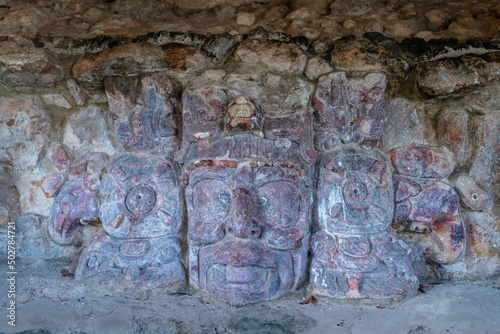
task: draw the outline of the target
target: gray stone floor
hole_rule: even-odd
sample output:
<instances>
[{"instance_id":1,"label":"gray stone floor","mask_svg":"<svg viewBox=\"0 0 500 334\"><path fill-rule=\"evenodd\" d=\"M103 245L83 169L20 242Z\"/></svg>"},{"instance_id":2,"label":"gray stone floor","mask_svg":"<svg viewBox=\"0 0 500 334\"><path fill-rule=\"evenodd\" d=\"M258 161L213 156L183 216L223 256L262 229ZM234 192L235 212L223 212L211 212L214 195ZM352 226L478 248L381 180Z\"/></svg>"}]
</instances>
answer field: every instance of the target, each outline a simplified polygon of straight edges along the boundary
<instances>
[{"instance_id":1,"label":"gray stone floor","mask_svg":"<svg viewBox=\"0 0 500 334\"><path fill-rule=\"evenodd\" d=\"M0 332L5 333L227 333L423 333L500 333L500 280L486 280L471 282L444 282L440 284L424 282L424 293L420 292L414 297L403 302L388 306L341 305L321 300L308 304L299 304L308 297L305 291L279 302L262 303L239 308L230 308L200 296L182 295L152 297L148 299L139 299L95 293L69 276L61 276L61 268L72 268L71 263L51 260L17 260L16 295L16 327L7 325L8 288L6 258L0 256L2 277L0 281Z\"/></svg>"}]
</instances>

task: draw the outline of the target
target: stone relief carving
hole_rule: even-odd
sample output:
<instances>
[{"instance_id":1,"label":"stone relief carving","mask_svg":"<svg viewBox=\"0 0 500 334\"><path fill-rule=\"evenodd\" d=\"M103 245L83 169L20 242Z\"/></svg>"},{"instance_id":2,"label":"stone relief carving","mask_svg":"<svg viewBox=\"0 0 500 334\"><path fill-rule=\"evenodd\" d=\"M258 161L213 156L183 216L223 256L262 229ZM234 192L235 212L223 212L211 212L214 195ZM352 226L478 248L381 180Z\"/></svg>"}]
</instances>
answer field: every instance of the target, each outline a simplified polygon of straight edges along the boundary
<instances>
[{"instance_id":1,"label":"stone relief carving","mask_svg":"<svg viewBox=\"0 0 500 334\"><path fill-rule=\"evenodd\" d=\"M177 167L173 159L173 154L178 147L175 110L180 96L180 85L167 75L157 74L130 77L117 77L105 79L105 87L114 121L116 134L127 153L115 157L107 166L103 174L99 195L99 215L104 231L95 242L83 251L75 275L76 279L86 279L103 286L125 291L135 289L147 291L153 289L170 292L176 292L184 290L186 286L185 274L180 260L181 249L177 235L181 227L183 216L183 202Z\"/></svg>"},{"instance_id":2,"label":"stone relief carving","mask_svg":"<svg viewBox=\"0 0 500 334\"><path fill-rule=\"evenodd\" d=\"M378 144L383 129L384 109L385 75L371 74L362 79L347 79L344 72L334 72L320 78L313 99L313 107L315 111L315 145L322 153L318 163L314 221L318 230L311 239L312 260L310 274L312 291L321 295L337 298L368 298L379 299L400 297L413 292L419 284L408 256L409 248L389 232L394 210L394 199L390 166L387 158L377 150L373 150Z\"/></svg>"},{"instance_id":3,"label":"stone relief carving","mask_svg":"<svg viewBox=\"0 0 500 334\"><path fill-rule=\"evenodd\" d=\"M465 229L460 213L459 199L456 192L448 183L440 181L451 173L454 166L449 154L443 148L424 145L412 145L391 150L391 160L397 172L394 183L396 208L395 215L395 223L402 225L400 229L405 229L415 233L407 233L407 240L414 245L414 251L421 257L442 264L452 263L462 255L465 249Z\"/></svg>"},{"instance_id":4,"label":"stone relief carving","mask_svg":"<svg viewBox=\"0 0 500 334\"><path fill-rule=\"evenodd\" d=\"M173 77L159 73L125 77L107 77L104 82L116 135L126 152L110 157L100 152L91 152L73 160L62 145L52 146L48 158L61 172L45 178L41 185L48 197L55 197L49 233L58 244L73 244L81 226L89 222L102 222L103 232L82 253L75 276L109 289L138 293L151 290L169 292L183 291L187 283L184 271L188 271L189 283L193 288L235 306L283 297L304 285L310 265L310 289L316 294L340 299L359 298L379 299L396 298L410 294L419 286L408 255L411 249L390 230L393 219L418 237L405 238L419 255L441 264L453 262L462 254L465 242L457 195L443 179L451 173L453 164L446 151L438 147L413 145L393 150L389 158L377 149L384 124L385 75L374 73L359 79L348 79L344 72L334 72L321 77L314 92L303 79L266 73L227 74L221 70L208 70L193 80L185 90ZM184 204L187 208L187 268L183 268L179 235L183 222ZM278 95L290 91L297 92L289 97ZM314 147L321 153L317 162ZM182 132L179 112L182 104ZM310 105L303 97L312 96ZM393 178L390 161L396 172Z\"/></svg>"},{"instance_id":5,"label":"stone relief carving","mask_svg":"<svg viewBox=\"0 0 500 334\"><path fill-rule=\"evenodd\" d=\"M184 165L183 169L188 215L189 277L192 286L230 304L243 304L279 298L295 290L303 284L306 276L308 257L309 216L311 204L311 175L314 158L311 137L311 123L307 108L302 107L293 114L279 118L270 116L268 111L262 110L257 98L245 95L245 76L236 86L226 81L206 85L201 81L194 81L183 95L184 117L183 143L176 158ZM253 80L248 80L248 85L252 85Z\"/></svg>"},{"instance_id":6,"label":"stone relief carving","mask_svg":"<svg viewBox=\"0 0 500 334\"><path fill-rule=\"evenodd\" d=\"M318 167L318 185L316 190L315 219L319 228L311 240L312 261L311 266L311 282L313 291L319 294L336 298L391 298L409 294L419 286L408 256L409 249L389 232L394 207L392 181L389 163L382 153L376 150L370 151L350 146L343 146L333 152L323 156Z\"/></svg>"}]
</instances>

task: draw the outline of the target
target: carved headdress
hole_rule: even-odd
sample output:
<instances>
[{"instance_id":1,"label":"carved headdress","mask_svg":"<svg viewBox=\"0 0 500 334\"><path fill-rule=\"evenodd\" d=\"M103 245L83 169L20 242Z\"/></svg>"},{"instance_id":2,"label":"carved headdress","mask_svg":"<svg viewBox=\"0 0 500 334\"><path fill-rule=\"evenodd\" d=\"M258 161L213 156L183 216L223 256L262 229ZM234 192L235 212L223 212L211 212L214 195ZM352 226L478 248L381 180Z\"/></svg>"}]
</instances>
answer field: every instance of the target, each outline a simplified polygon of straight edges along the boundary
<instances>
[{"instance_id":1,"label":"carved headdress","mask_svg":"<svg viewBox=\"0 0 500 334\"><path fill-rule=\"evenodd\" d=\"M183 97L183 137L181 149L175 159L184 164L184 181L187 182L189 171L200 166L212 166L233 167L238 162L249 161L256 166L266 165L287 167L297 170L300 176L310 175L311 167L315 159L312 143L312 124L307 104L291 110L283 108L268 110L269 100L262 92L262 86L255 82L260 78L250 75L242 75L237 78L228 76L215 81L206 81L203 76L196 80L185 90Z\"/></svg>"}]
</instances>

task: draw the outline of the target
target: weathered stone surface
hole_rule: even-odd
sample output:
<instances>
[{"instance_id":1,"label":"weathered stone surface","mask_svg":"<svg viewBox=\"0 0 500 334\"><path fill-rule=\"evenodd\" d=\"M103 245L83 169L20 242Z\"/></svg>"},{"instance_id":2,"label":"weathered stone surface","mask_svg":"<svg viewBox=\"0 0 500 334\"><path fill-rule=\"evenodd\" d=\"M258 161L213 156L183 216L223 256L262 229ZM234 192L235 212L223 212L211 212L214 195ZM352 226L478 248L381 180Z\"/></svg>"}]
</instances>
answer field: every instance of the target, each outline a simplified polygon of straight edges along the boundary
<instances>
[{"instance_id":1,"label":"weathered stone surface","mask_svg":"<svg viewBox=\"0 0 500 334\"><path fill-rule=\"evenodd\" d=\"M425 13L425 17L429 20L429 28L434 31L440 30L447 27L451 21L451 16L447 13L441 9L434 9Z\"/></svg>"},{"instance_id":2,"label":"weathered stone surface","mask_svg":"<svg viewBox=\"0 0 500 334\"><path fill-rule=\"evenodd\" d=\"M245 26L251 26L255 21L255 16L253 13L241 12L237 14L236 20L237 24Z\"/></svg>"},{"instance_id":3,"label":"weathered stone surface","mask_svg":"<svg viewBox=\"0 0 500 334\"><path fill-rule=\"evenodd\" d=\"M253 39L242 42L235 51L235 58L240 61L247 63L251 63L259 65L266 65L271 71L283 74L299 74L303 72L306 66L307 58L304 52L296 44L279 42L260 39Z\"/></svg>"},{"instance_id":4,"label":"weathered stone surface","mask_svg":"<svg viewBox=\"0 0 500 334\"><path fill-rule=\"evenodd\" d=\"M88 106L69 117L63 131L63 144L65 145L73 151L75 155L80 155L90 151L97 151L104 152L111 155L117 152L117 149L109 137L109 127L103 115L104 111L96 106Z\"/></svg>"},{"instance_id":5,"label":"weathered stone surface","mask_svg":"<svg viewBox=\"0 0 500 334\"><path fill-rule=\"evenodd\" d=\"M468 117L467 112L460 110L443 110L439 116L437 127L437 132L439 140L449 148L454 153L456 161L459 162L463 161L466 155L466 145L468 142L468 133L467 129L468 121Z\"/></svg>"},{"instance_id":6,"label":"weathered stone surface","mask_svg":"<svg viewBox=\"0 0 500 334\"><path fill-rule=\"evenodd\" d=\"M50 119L40 101L37 97L24 97L20 98L0 98L0 159L11 161L14 167L18 170L25 170L30 167L34 167L37 163L39 154L45 146L46 136L50 129Z\"/></svg>"},{"instance_id":7,"label":"weathered stone surface","mask_svg":"<svg viewBox=\"0 0 500 334\"><path fill-rule=\"evenodd\" d=\"M466 109L470 112L476 114L483 115L494 112L500 110L500 100L496 97L500 95L500 84L492 84L492 85L485 87L482 89L475 92L471 93L466 97L467 99Z\"/></svg>"},{"instance_id":8,"label":"weathered stone surface","mask_svg":"<svg viewBox=\"0 0 500 334\"><path fill-rule=\"evenodd\" d=\"M319 230L312 238L310 247L313 255L310 272L312 288L315 293L340 299L353 298L370 298L374 299L397 298L413 292L418 286L418 281L407 255L410 250L402 248L396 237L388 233L394 209L394 201L390 168L387 159L379 152L350 147L343 147L322 157L318 179L318 186L316 192L316 205L314 218Z\"/></svg>"},{"instance_id":9,"label":"weathered stone surface","mask_svg":"<svg viewBox=\"0 0 500 334\"><path fill-rule=\"evenodd\" d=\"M49 216L53 200L46 197L42 187L42 182L46 174L46 170L40 167L35 167L27 170L19 171L15 171L15 175L22 175L22 177L15 177L14 179L15 185L19 192L19 201L21 212L24 214L35 214L47 217Z\"/></svg>"},{"instance_id":10,"label":"weathered stone surface","mask_svg":"<svg viewBox=\"0 0 500 334\"><path fill-rule=\"evenodd\" d=\"M460 213L460 208L458 196L451 186L441 181L428 181L397 176L394 183L396 207L395 218L396 223L400 223L406 225L407 234L406 239L414 245L416 253L422 258L428 258L437 263L446 264L455 262L465 251L465 230Z\"/></svg>"},{"instance_id":11,"label":"weathered stone surface","mask_svg":"<svg viewBox=\"0 0 500 334\"><path fill-rule=\"evenodd\" d=\"M242 304L279 298L293 291L304 282L307 267L307 241L309 230L308 220L311 196L310 179L311 164L314 160L310 130L311 121L303 109L294 110L294 114L278 118L261 109L263 105L238 90L246 86L202 82L205 76L193 82L183 95L184 115L183 146L175 159L185 164L183 170L188 212L189 275L192 286L231 304ZM260 101L265 101L267 96L262 96Z\"/></svg>"},{"instance_id":12,"label":"weathered stone surface","mask_svg":"<svg viewBox=\"0 0 500 334\"><path fill-rule=\"evenodd\" d=\"M373 42L365 38L359 39L348 37L336 41L330 55L330 61L332 66L337 70L354 71L381 71L390 76L394 76L401 79L405 77L406 73L409 69L409 65L405 59L401 56L401 51L394 41L387 41L379 43Z\"/></svg>"},{"instance_id":13,"label":"weathered stone surface","mask_svg":"<svg viewBox=\"0 0 500 334\"><path fill-rule=\"evenodd\" d=\"M0 160L0 193L3 194L0 198L0 234L4 234L7 235L7 224L10 222L15 222L20 215L19 200L19 193L15 185L14 180L12 174L12 166L6 162ZM7 245L7 241L5 241L5 245Z\"/></svg>"},{"instance_id":14,"label":"weathered stone surface","mask_svg":"<svg viewBox=\"0 0 500 334\"><path fill-rule=\"evenodd\" d=\"M415 65L414 72L420 90L424 93L432 97L445 98L451 96L459 95L469 91L475 90L500 79L500 52L493 52L481 55L465 55L455 58L449 58L426 62Z\"/></svg>"},{"instance_id":15,"label":"weathered stone surface","mask_svg":"<svg viewBox=\"0 0 500 334\"><path fill-rule=\"evenodd\" d=\"M0 30L5 34L18 35L27 35L34 36L37 32L39 27L47 23L51 17L50 13L44 8L36 7L28 8L22 7L20 8L16 8L8 12L0 23Z\"/></svg>"},{"instance_id":16,"label":"weathered stone surface","mask_svg":"<svg viewBox=\"0 0 500 334\"><path fill-rule=\"evenodd\" d=\"M491 214L479 212L465 212L465 217L467 228L467 249L466 260L467 270L476 277L482 277L485 275L494 275L498 273L498 266L500 263L500 219Z\"/></svg>"},{"instance_id":17,"label":"weathered stone surface","mask_svg":"<svg viewBox=\"0 0 500 334\"><path fill-rule=\"evenodd\" d=\"M332 14L336 14L340 16L359 16L367 13L372 10L376 5L370 1L366 0L362 0L360 1L354 2L347 0L336 0L331 3L330 7Z\"/></svg>"},{"instance_id":18,"label":"weathered stone surface","mask_svg":"<svg viewBox=\"0 0 500 334\"><path fill-rule=\"evenodd\" d=\"M204 10L213 8L217 6L227 4L236 7L251 4L254 0L211 0L200 2L195 2L179 0L173 0L173 3L180 8L184 9L199 10ZM271 0L264 0L260 2L266 3Z\"/></svg>"},{"instance_id":19,"label":"weathered stone surface","mask_svg":"<svg viewBox=\"0 0 500 334\"><path fill-rule=\"evenodd\" d=\"M168 68L181 69L185 69L199 66L204 60L199 51L188 46L178 46L173 45L169 47L160 48L147 43L133 43L108 49L96 54L87 55L80 58L73 67L73 75L79 81L92 87L101 87L103 78L116 76L133 75L151 72L157 72Z\"/></svg>"},{"instance_id":20,"label":"weathered stone surface","mask_svg":"<svg viewBox=\"0 0 500 334\"><path fill-rule=\"evenodd\" d=\"M80 88L76 82L74 80L70 79L71 80L67 80L66 85L69 91L73 97L77 106L83 106L85 102Z\"/></svg>"},{"instance_id":21,"label":"weathered stone surface","mask_svg":"<svg viewBox=\"0 0 500 334\"><path fill-rule=\"evenodd\" d=\"M62 94L46 94L42 96L44 103L51 106L55 106L66 109L70 109L73 107L72 106Z\"/></svg>"},{"instance_id":22,"label":"weathered stone surface","mask_svg":"<svg viewBox=\"0 0 500 334\"><path fill-rule=\"evenodd\" d=\"M329 73L333 71L333 67L325 60L320 58L311 58L308 62L305 70L305 74L307 78L311 80L315 80L319 78L321 76L325 74Z\"/></svg>"},{"instance_id":23,"label":"weathered stone surface","mask_svg":"<svg viewBox=\"0 0 500 334\"><path fill-rule=\"evenodd\" d=\"M455 179L454 184L455 189L457 190L463 203L470 209L477 211L488 209L491 206L493 198L485 191L479 187L479 186L470 176L466 175L460 175Z\"/></svg>"},{"instance_id":24,"label":"weathered stone surface","mask_svg":"<svg viewBox=\"0 0 500 334\"><path fill-rule=\"evenodd\" d=\"M177 132L176 118L178 117L177 104L176 100L180 98L181 90L181 84L166 74L147 74L142 76L126 77L115 77L107 78L104 82L110 110L113 117L116 137L127 151L134 151L148 149L154 149L163 153L172 154L179 146L178 138L174 136Z\"/></svg>"},{"instance_id":25,"label":"weathered stone surface","mask_svg":"<svg viewBox=\"0 0 500 334\"><path fill-rule=\"evenodd\" d=\"M493 184L493 179L495 174L498 174L498 169L497 165L500 158L500 113L497 113L486 115L478 127L477 133L479 150L477 152L470 170L469 175L473 177L482 187L489 189Z\"/></svg>"},{"instance_id":26,"label":"weathered stone surface","mask_svg":"<svg viewBox=\"0 0 500 334\"><path fill-rule=\"evenodd\" d=\"M384 96L386 83L384 74L369 74L362 79L347 79L344 72L335 72L319 78L317 87L312 100L312 106L315 111L315 120L314 124L315 134L315 147L321 151L326 151L341 143L351 143L367 147L376 147L382 133L384 121Z\"/></svg>"},{"instance_id":27,"label":"weathered stone surface","mask_svg":"<svg viewBox=\"0 0 500 334\"><path fill-rule=\"evenodd\" d=\"M79 248L75 246L67 246L63 247L55 244L51 239L47 233L47 220L41 216L33 214L28 214L19 218L16 223L16 246L17 256L22 257L29 257L50 259L62 257L68 257L77 254Z\"/></svg>"},{"instance_id":28,"label":"weathered stone surface","mask_svg":"<svg viewBox=\"0 0 500 334\"><path fill-rule=\"evenodd\" d=\"M385 104L386 118L381 140L384 148L389 149L415 144L422 144L424 136L423 129L417 114L417 105L412 101L402 98L397 98L389 101Z\"/></svg>"},{"instance_id":29,"label":"weathered stone surface","mask_svg":"<svg viewBox=\"0 0 500 334\"><path fill-rule=\"evenodd\" d=\"M77 61L73 67L73 75L79 81L94 87L99 87L102 83L103 77L133 74L158 70L167 66L164 58L165 54L160 48L147 43L135 43L105 50L97 54L93 54L82 57Z\"/></svg>"},{"instance_id":30,"label":"weathered stone surface","mask_svg":"<svg viewBox=\"0 0 500 334\"><path fill-rule=\"evenodd\" d=\"M7 41L0 43L0 83L11 86L28 85L50 86L61 80L63 76L63 70L54 54L47 49L30 46L20 46Z\"/></svg>"},{"instance_id":31,"label":"weathered stone surface","mask_svg":"<svg viewBox=\"0 0 500 334\"><path fill-rule=\"evenodd\" d=\"M409 145L409 146L398 148L391 151L391 160L396 170L399 174L415 178L427 179L428 178L443 178L449 175L453 171L454 165L453 161L449 153L440 147L425 145Z\"/></svg>"}]
</instances>

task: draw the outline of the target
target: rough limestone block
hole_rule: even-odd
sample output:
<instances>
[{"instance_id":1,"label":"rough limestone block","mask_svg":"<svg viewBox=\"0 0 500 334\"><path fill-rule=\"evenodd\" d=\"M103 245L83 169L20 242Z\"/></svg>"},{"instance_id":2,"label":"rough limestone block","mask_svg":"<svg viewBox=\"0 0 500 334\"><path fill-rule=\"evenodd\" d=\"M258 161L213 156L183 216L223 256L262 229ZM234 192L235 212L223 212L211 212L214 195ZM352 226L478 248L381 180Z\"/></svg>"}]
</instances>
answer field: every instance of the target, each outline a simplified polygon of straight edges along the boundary
<instances>
[{"instance_id":1,"label":"rough limestone block","mask_svg":"<svg viewBox=\"0 0 500 334\"><path fill-rule=\"evenodd\" d=\"M351 71L379 71L383 72L389 76L393 76L401 79L405 77L410 67L407 61L401 56L400 52L394 50L394 48L385 48L383 43L377 44L364 38L357 39L355 38L348 37L337 40L334 44L334 47L330 55L330 60L331 64L336 70Z\"/></svg>"},{"instance_id":2,"label":"rough limestone block","mask_svg":"<svg viewBox=\"0 0 500 334\"><path fill-rule=\"evenodd\" d=\"M403 98L396 98L387 102L385 106L386 116L386 120L384 125L384 129L381 140L384 147L389 150L395 148L415 144L422 144L424 136L422 125L417 114L417 105L413 102Z\"/></svg>"},{"instance_id":3,"label":"rough limestone block","mask_svg":"<svg viewBox=\"0 0 500 334\"><path fill-rule=\"evenodd\" d=\"M498 173L498 169L496 169L500 156L500 112L486 115L478 127L477 134L479 150L477 152L470 170L469 175L473 177L482 187L488 189L494 185L493 181Z\"/></svg>"},{"instance_id":4,"label":"rough limestone block","mask_svg":"<svg viewBox=\"0 0 500 334\"><path fill-rule=\"evenodd\" d=\"M22 46L16 45L10 42L2 42L0 45L0 83L12 86L28 85L47 86L51 86L62 79L63 75L63 70L58 61L57 57L48 50L43 48L39 48L32 46Z\"/></svg>"},{"instance_id":5,"label":"rough limestone block","mask_svg":"<svg viewBox=\"0 0 500 334\"><path fill-rule=\"evenodd\" d=\"M24 170L30 167L34 167L37 163L39 154L45 146L46 136L50 130L50 119L43 107L40 101L37 97L24 97L22 98L4 98L0 99L0 158L9 161L11 161L16 170Z\"/></svg>"},{"instance_id":6,"label":"rough limestone block","mask_svg":"<svg viewBox=\"0 0 500 334\"><path fill-rule=\"evenodd\" d=\"M470 54L461 56L456 58L449 58L421 63L416 65L414 69L415 78L421 91L431 97L446 98L446 97L460 95L466 92L475 90L500 79L500 52L494 52L481 55L474 55Z\"/></svg>"},{"instance_id":7,"label":"rough limestone block","mask_svg":"<svg viewBox=\"0 0 500 334\"><path fill-rule=\"evenodd\" d=\"M468 117L467 112L460 110L443 110L440 114L436 131L438 135L439 140L451 150L454 153L456 162L461 162L465 159L468 139L467 124L468 126Z\"/></svg>"},{"instance_id":8,"label":"rough limestone block","mask_svg":"<svg viewBox=\"0 0 500 334\"><path fill-rule=\"evenodd\" d=\"M267 66L271 71L283 74L300 74L304 71L307 61L307 57L297 44L265 40L261 39L253 39L242 42L237 48L235 52L235 58L242 62Z\"/></svg>"},{"instance_id":9,"label":"rough limestone block","mask_svg":"<svg viewBox=\"0 0 500 334\"><path fill-rule=\"evenodd\" d=\"M62 94L46 94L42 96L43 101L48 105L55 106L66 109L70 109L73 107L72 106L66 99Z\"/></svg>"},{"instance_id":10,"label":"rough limestone block","mask_svg":"<svg viewBox=\"0 0 500 334\"><path fill-rule=\"evenodd\" d=\"M95 106L89 106L82 109L68 118L63 131L63 144L69 148L76 155L80 155L90 151L97 151L106 153L112 155L118 151L114 144L109 137L110 130L103 114L103 110Z\"/></svg>"},{"instance_id":11,"label":"rough limestone block","mask_svg":"<svg viewBox=\"0 0 500 334\"><path fill-rule=\"evenodd\" d=\"M466 266L468 273L477 278L493 275L498 271L498 265L500 265L500 219L491 213L477 212L465 212L464 217L466 222L468 239L467 239Z\"/></svg>"},{"instance_id":12,"label":"rough limestone block","mask_svg":"<svg viewBox=\"0 0 500 334\"><path fill-rule=\"evenodd\" d=\"M167 47L163 49L147 43L133 43L105 50L97 54L86 55L79 58L73 67L73 74L76 80L93 88L102 87L102 81L105 77L109 77L129 75L134 75L151 72L157 72L168 68L183 69L195 68L204 63L204 58L197 49L187 46L177 46Z\"/></svg>"}]
</instances>

